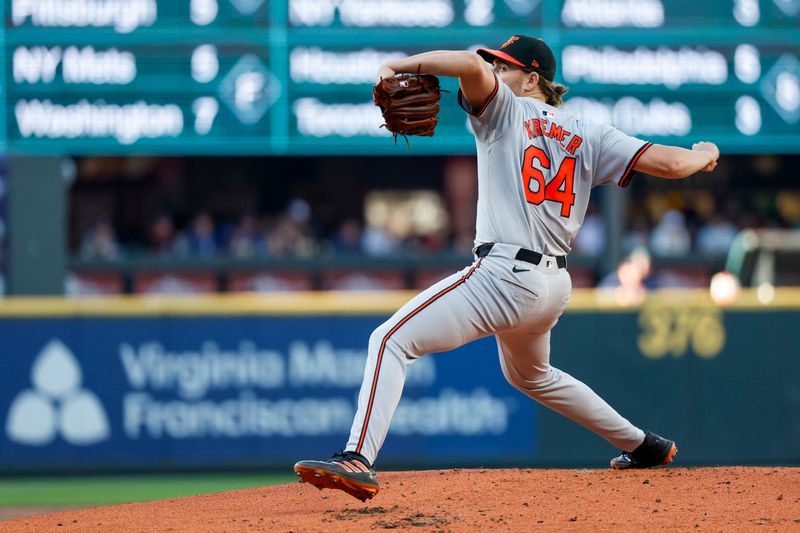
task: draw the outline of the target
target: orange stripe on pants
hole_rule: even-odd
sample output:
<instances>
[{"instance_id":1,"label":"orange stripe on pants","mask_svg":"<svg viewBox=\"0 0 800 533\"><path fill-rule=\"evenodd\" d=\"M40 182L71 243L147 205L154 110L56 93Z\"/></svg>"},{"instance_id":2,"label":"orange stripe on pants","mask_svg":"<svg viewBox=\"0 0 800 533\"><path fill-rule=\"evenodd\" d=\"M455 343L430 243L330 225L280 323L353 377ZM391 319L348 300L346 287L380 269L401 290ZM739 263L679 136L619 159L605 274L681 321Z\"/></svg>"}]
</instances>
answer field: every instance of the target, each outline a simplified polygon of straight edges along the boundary
<instances>
[{"instance_id":1,"label":"orange stripe on pants","mask_svg":"<svg viewBox=\"0 0 800 533\"><path fill-rule=\"evenodd\" d=\"M371 414L380 372L381 364L386 344L391 336L403 325L414 316L440 298L465 282L480 265L482 259L479 259L477 263L460 279L448 287L433 296L406 316L386 334L382 340L378 355L369 398L365 419L356 449L356 453L360 453L364 442Z\"/></svg>"}]
</instances>

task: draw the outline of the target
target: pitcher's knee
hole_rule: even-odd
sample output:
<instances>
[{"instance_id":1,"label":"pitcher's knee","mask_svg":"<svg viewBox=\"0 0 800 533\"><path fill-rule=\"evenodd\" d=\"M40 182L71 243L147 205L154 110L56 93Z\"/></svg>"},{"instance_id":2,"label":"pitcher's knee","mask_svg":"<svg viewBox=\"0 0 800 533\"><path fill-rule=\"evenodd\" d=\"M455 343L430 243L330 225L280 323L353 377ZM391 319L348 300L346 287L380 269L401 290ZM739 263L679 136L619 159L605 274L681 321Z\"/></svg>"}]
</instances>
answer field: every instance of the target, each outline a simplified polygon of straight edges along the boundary
<instances>
[{"instance_id":1,"label":"pitcher's knee","mask_svg":"<svg viewBox=\"0 0 800 533\"><path fill-rule=\"evenodd\" d=\"M415 343L406 338L402 335L392 335L386 340L385 352L390 352L408 364L425 355L414 348Z\"/></svg>"},{"instance_id":2,"label":"pitcher's knee","mask_svg":"<svg viewBox=\"0 0 800 533\"><path fill-rule=\"evenodd\" d=\"M381 352L384 356L391 354L407 362L412 361L424 354L415 354L413 349L408 348L414 344L406 341L400 331L392 332L392 326L388 321L374 330L371 335L369 341L369 356L376 356Z\"/></svg>"},{"instance_id":3,"label":"pitcher's knee","mask_svg":"<svg viewBox=\"0 0 800 533\"><path fill-rule=\"evenodd\" d=\"M387 321L382 324L375 329L371 334L369 340L369 348L370 352L377 352L380 348L386 337L391 329L391 324Z\"/></svg>"},{"instance_id":4,"label":"pitcher's knee","mask_svg":"<svg viewBox=\"0 0 800 533\"><path fill-rule=\"evenodd\" d=\"M556 370L549 366L545 369L537 370L535 372L527 373L524 376L514 369L506 374L507 381L514 387L527 394L535 395L545 387L553 382L556 378L555 371Z\"/></svg>"}]
</instances>

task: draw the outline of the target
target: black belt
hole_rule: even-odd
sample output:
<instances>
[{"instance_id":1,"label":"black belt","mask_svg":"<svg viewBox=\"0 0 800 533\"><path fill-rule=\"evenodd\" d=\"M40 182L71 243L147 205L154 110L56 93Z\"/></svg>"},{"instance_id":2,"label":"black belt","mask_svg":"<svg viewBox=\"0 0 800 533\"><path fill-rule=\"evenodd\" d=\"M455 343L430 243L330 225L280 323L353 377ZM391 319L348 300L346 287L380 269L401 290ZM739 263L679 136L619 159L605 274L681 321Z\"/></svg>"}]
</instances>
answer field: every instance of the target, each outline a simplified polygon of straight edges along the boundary
<instances>
[{"instance_id":1,"label":"black belt","mask_svg":"<svg viewBox=\"0 0 800 533\"><path fill-rule=\"evenodd\" d=\"M541 253L536 252L522 248L520 248L515 257L515 259L527 262L538 266L541 262L543 257ZM477 257L481 258L488 255L495 243L486 243L477 247L476 252ZM566 268L567 265L566 256L556 256L555 258L557 266L560 268Z\"/></svg>"}]
</instances>

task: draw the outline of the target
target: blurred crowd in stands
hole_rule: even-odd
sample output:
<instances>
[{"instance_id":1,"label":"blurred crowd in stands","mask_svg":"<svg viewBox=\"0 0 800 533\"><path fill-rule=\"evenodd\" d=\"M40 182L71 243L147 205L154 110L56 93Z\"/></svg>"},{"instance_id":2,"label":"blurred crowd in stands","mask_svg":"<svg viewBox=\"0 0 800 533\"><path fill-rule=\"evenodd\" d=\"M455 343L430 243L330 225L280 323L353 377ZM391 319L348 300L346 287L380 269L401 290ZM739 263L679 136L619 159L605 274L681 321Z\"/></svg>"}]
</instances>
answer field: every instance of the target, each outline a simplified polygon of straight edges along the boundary
<instances>
[{"instance_id":1,"label":"blurred crowd in stands","mask_svg":"<svg viewBox=\"0 0 800 533\"><path fill-rule=\"evenodd\" d=\"M245 214L238 220L217 219L207 211L198 212L183 227L178 227L173 216L168 213L160 213L147 224L147 242L118 242L115 229L107 218L98 219L80 238L79 255L85 259L117 260L136 253L144 253L160 256L205 258L219 256L238 258L309 258L321 255L342 254L362 254L377 257L413 252L435 253L440 252L469 253L470 241L436 231L427 234L395 235L387 228L373 226L356 217L346 217L331 234L325 234L314 226L311 207L304 199L292 199L283 211L269 215ZM739 214L735 205L730 205L726 212L714 210L704 216L693 210L682 210L671 207L663 209L655 221L640 213L632 218L623 238L623 251L646 250L656 257L674 258L695 254L712 256L726 254L738 232L745 227L800 227L793 213L773 218ZM599 257L607 248L606 225L595 204L591 204L583 225L575 240L573 253L589 257Z\"/></svg>"},{"instance_id":2,"label":"blurred crowd in stands","mask_svg":"<svg viewBox=\"0 0 800 533\"><path fill-rule=\"evenodd\" d=\"M92 285L107 275L113 282L113 291L132 292L174 290L179 284L190 286L189 274L206 277L191 290L252 290L350 288L423 288L467 262L473 243L477 193L474 157L439 158L168 158L89 158L79 161L79 177L71 192L69 251L78 262L74 273ZM716 174L672 183L645 177L635 179L630 188L614 197L612 187L595 192L570 254L570 270L575 287L631 287L631 294L650 287L707 286L712 275L723 269L731 244L743 228L800 228L800 195L795 174L797 158L764 157L730 157ZM144 257L145 263L126 262ZM84 286L75 292L94 291ZM241 277L249 270L253 279ZM160 271L165 285L156 279Z\"/></svg>"},{"instance_id":3,"label":"blurred crowd in stands","mask_svg":"<svg viewBox=\"0 0 800 533\"><path fill-rule=\"evenodd\" d=\"M242 259L253 258L310 258L321 255L342 254L364 254L374 257L386 256L413 251L433 253L454 249L454 243L438 232L400 236L392 234L388 229L365 224L357 217L348 217L341 221L334 232L326 235L313 225L309 203L301 199L293 199L281 213L266 215L246 214L236 221L217 219L207 211L196 213L184 227L177 227L174 217L167 213L161 213L148 223L147 242L119 242L114 228L107 218L101 218L80 237L79 255L85 259L118 260L137 253L158 256L204 258L223 256ZM470 249L462 247L461 251L467 253Z\"/></svg>"}]
</instances>

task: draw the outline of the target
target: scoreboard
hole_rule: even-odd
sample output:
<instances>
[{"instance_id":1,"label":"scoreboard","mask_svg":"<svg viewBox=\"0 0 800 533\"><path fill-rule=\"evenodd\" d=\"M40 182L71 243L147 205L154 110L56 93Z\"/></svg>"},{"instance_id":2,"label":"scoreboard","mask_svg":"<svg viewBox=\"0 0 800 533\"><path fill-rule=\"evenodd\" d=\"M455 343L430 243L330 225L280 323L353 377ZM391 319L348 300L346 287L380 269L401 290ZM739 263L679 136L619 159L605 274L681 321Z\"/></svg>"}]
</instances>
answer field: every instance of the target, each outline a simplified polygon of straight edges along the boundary
<instances>
[{"instance_id":1,"label":"scoreboard","mask_svg":"<svg viewBox=\"0 0 800 533\"><path fill-rule=\"evenodd\" d=\"M3 67L0 149L8 153L85 155L92 154L407 154L405 143L394 144L370 98L377 65L388 59L434 49L496 48L514 33L540 35L552 46L560 65L556 80L570 86L566 107L587 119L607 123L650 141L686 145L699 140L716 141L726 153L800 153L800 0L3 0L4 25L0 33ZM413 138L411 154L473 153L474 144L464 112L457 106L455 80L442 80L446 90L435 138Z\"/></svg>"}]
</instances>

